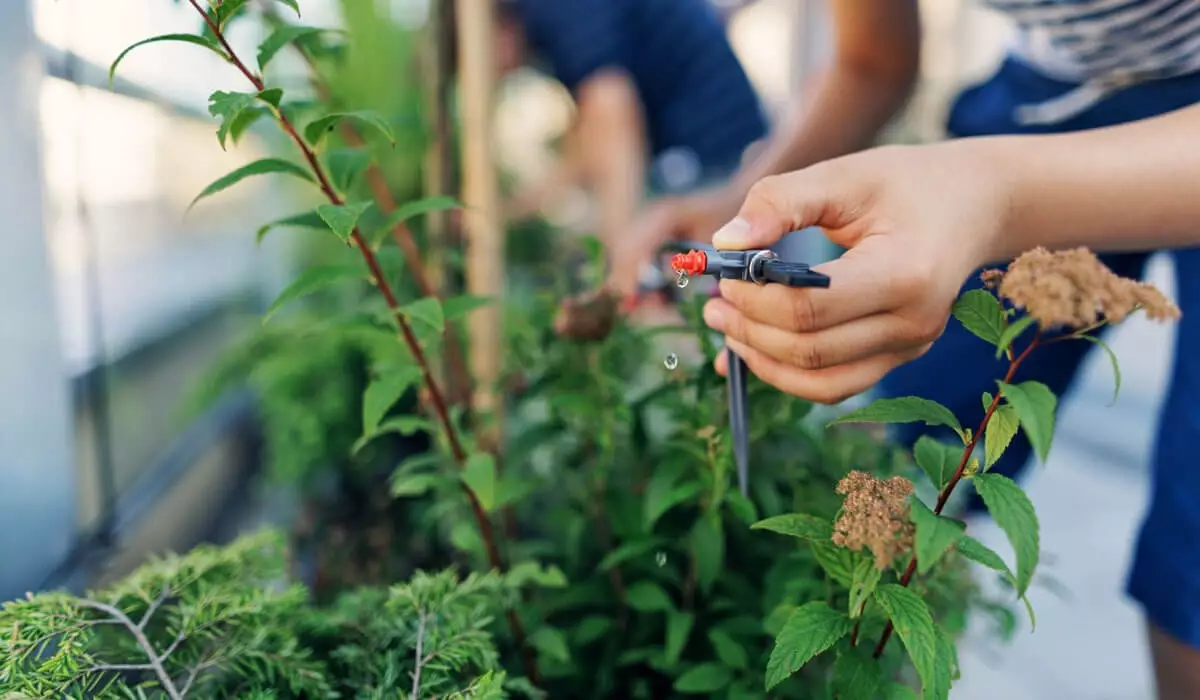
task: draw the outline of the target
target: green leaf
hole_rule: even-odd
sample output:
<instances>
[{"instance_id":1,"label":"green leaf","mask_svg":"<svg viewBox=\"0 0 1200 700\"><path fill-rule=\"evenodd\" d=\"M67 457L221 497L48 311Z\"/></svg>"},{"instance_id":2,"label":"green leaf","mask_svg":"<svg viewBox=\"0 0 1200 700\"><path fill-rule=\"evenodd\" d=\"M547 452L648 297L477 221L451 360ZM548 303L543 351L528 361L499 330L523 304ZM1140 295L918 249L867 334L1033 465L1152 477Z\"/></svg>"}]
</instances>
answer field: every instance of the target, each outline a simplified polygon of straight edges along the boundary
<instances>
[{"instance_id":1,"label":"green leaf","mask_svg":"<svg viewBox=\"0 0 1200 700\"><path fill-rule=\"evenodd\" d=\"M725 665L735 669L744 670L749 667L749 658L744 646L736 641L731 634L720 628L714 628L709 631L708 638L719 660Z\"/></svg>"},{"instance_id":2,"label":"green leaf","mask_svg":"<svg viewBox=\"0 0 1200 700\"><path fill-rule=\"evenodd\" d=\"M703 486L699 481L689 480L681 484L676 483L680 477L682 469L668 467L655 470L646 486L642 501L643 519L643 526L647 532L652 531L655 524L661 516L673 507L697 495L703 490Z\"/></svg>"},{"instance_id":3,"label":"green leaf","mask_svg":"<svg viewBox=\"0 0 1200 700\"><path fill-rule=\"evenodd\" d=\"M626 561L646 555L655 550L660 550L669 545L670 541L664 538L649 538L651 539L639 540L625 543L608 553L597 566L597 570L606 571Z\"/></svg>"},{"instance_id":4,"label":"green leaf","mask_svg":"<svg viewBox=\"0 0 1200 700\"><path fill-rule=\"evenodd\" d=\"M229 20L233 18L246 4L247 0L225 0L222 2L218 2L213 9L216 21L219 27L223 29Z\"/></svg>"},{"instance_id":5,"label":"green leaf","mask_svg":"<svg viewBox=\"0 0 1200 700\"><path fill-rule=\"evenodd\" d=\"M938 695L938 690L941 683L937 658L937 631L926 603L913 591L895 584L883 584L876 589L875 598L892 623L898 636L905 647L922 682L923 696L926 700L944 700L945 696Z\"/></svg>"},{"instance_id":6,"label":"green leaf","mask_svg":"<svg viewBox=\"0 0 1200 700\"><path fill-rule=\"evenodd\" d=\"M437 297L424 297L401 307L400 312L410 323L419 324L440 334L445 331L445 317L441 303Z\"/></svg>"},{"instance_id":7,"label":"green leaf","mask_svg":"<svg viewBox=\"0 0 1200 700\"><path fill-rule=\"evenodd\" d=\"M399 207L388 217L385 229L390 230L398 224L418 216L433 212L450 210L463 207L461 203L453 197L443 196L434 196L407 202Z\"/></svg>"},{"instance_id":8,"label":"green leaf","mask_svg":"<svg viewBox=\"0 0 1200 700\"><path fill-rule=\"evenodd\" d=\"M290 174L312 183L312 175L305 169L298 165L288 161L277 158L263 158L243 166L219 178L206 187L187 207L188 211L202 199L222 191L234 185L251 176L278 173Z\"/></svg>"},{"instance_id":9,"label":"green leaf","mask_svg":"<svg viewBox=\"0 0 1200 700\"><path fill-rule=\"evenodd\" d=\"M985 429L985 471L996 463L1011 443L1019 428L1020 422L1016 409L1011 404L1001 404L993 413Z\"/></svg>"},{"instance_id":10,"label":"green leaf","mask_svg":"<svg viewBox=\"0 0 1200 700\"><path fill-rule=\"evenodd\" d=\"M298 0L276 0L274 1L279 2L289 7L296 13L297 17L301 16L300 8L298 4Z\"/></svg>"},{"instance_id":11,"label":"green leaf","mask_svg":"<svg viewBox=\"0 0 1200 700\"><path fill-rule=\"evenodd\" d=\"M303 37L321 33L321 29L313 27L294 25L285 25L278 28L259 45L257 55L257 60L260 71L265 69L274 56L289 44Z\"/></svg>"},{"instance_id":12,"label":"green leaf","mask_svg":"<svg viewBox=\"0 0 1200 700\"><path fill-rule=\"evenodd\" d=\"M1016 589L1017 585L1016 578L1012 571L998 554L977 540L963 533L956 544L956 550L964 557L978 563L1002 574ZM1036 618L1031 604L1026 595L1019 595L1025 606L1033 627L1036 628Z\"/></svg>"},{"instance_id":13,"label":"green leaf","mask_svg":"<svg viewBox=\"0 0 1200 700\"><path fill-rule=\"evenodd\" d=\"M743 495L738 490L726 491L724 502L735 516L749 526L751 526L759 520L759 515L757 507L751 499Z\"/></svg>"},{"instance_id":14,"label":"green leaf","mask_svg":"<svg viewBox=\"0 0 1200 700\"><path fill-rule=\"evenodd\" d=\"M1115 382L1113 398L1109 405L1114 405L1118 397L1121 385L1121 373L1118 359L1115 353L1110 346L1101 339L1093 336L1083 335L1078 337L1103 349L1108 356L1113 369Z\"/></svg>"},{"instance_id":15,"label":"green leaf","mask_svg":"<svg viewBox=\"0 0 1200 700\"><path fill-rule=\"evenodd\" d=\"M509 585L519 588L531 584L543 588L565 588L569 583L565 575L559 567L553 565L545 566L535 561L525 561L513 565L509 570L506 576Z\"/></svg>"},{"instance_id":16,"label":"green leaf","mask_svg":"<svg viewBox=\"0 0 1200 700\"><path fill-rule=\"evenodd\" d=\"M697 580L702 591L708 593L719 577L725 564L725 536L718 513L710 513L700 518L693 527L690 538L691 551L694 558Z\"/></svg>"},{"instance_id":17,"label":"green leaf","mask_svg":"<svg viewBox=\"0 0 1200 700\"><path fill-rule=\"evenodd\" d=\"M374 439L385 434L396 433L406 436L411 436L422 431L436 434L437 426L424 417L412 415L405 415L391 418L378 425L372 432L362 435L352 447L352 454L356 454L367 444Z\"/></svg>"},{"instance_id":18,"label":"green leaf","mask_svg":"<svg viewBox=\"0 0 1200 700\"><path fill-rule=\"evenodd\" d=\"M348 191L370 164L373 156L371 152L363 149L347 148L331 150L325 157L330 177L335 188L343 192Z\"/></svg>"},{"instance_id":19,"label":"green leaf","mask_svg":"<svg viewBox=\"0 0 1200 700\"><path fill-rule=\"evenodd\" d=\"M810 544L815 558L824 571L835 581L847 588L853 586L853 573L855 562L853 553L828 541L815 540Z\"/></svg>"},{"instance_id":20,"label":"green leaf","mask_svg":"<svg viewBox=\"0 0 1200 700\"><path fill-rule=\"evenodd\" d=\"M361 216L373 203L364 201L348 203L343 205L323 204L316 207L316 212L329 228L339 239L348 242Z\"/></svg>"},{"instance_id":21,"label":"green leaf","mask_svg":"<svg viewBox=\"0 0 1200 700\"><path fill-rule=\"evenodd\" d=\"M243 131L245 126L240 124L242 113L246 110L254 108L255 104L260 101L277 106L283 91L276 88L257 93L217 91L210 95L208 109L209 113L220 120L217 134L220 145L224 150L227 138L237 124Z\"/></svg>"},{"instance_id":22,"label":"green leaf","mask_svg":"<svg viewBox=\"0 0 1200 700\"><path fill-rule=\"evenodd\" d=\"M668 666L678 663L692 629L695 619L692 613L671 610L667 613L666 628L666 637L664 649L664 655Z\"/></svg>"},{"instance_id":23,"label":"green leaf","mask_svg":"<svg viewBox=\"0 0 1200 700\"><path fill-rule=\"evenodd\" d=\"M862 556L855 562L852 573L852 580L849 590L849 596L848 613L851 618L856 619L860 616L865 603L872 595L882 576L882 571L875 566L872 558Z\"/></svg>"},{"instance_id":24,"label":"green leaf","mask_svg":"<svg viewBox=\"0 0 1200 700\"><path fill-rule=\"evenodd\" d=\"M852 411L830 422L829 425L849 423L906 423L921 422L930 426L948 426L962 437L964 433L959 421L949 409L936 402L915 396L877 399L868 405Z\"/></svg>"},{"instance_id":25,"label":"green leaf","mask_svg":"<svg viewBox=\"0 0 1200 700\"><path fill-rule=\"evenodd\" d=\"M930 437L923 435L918 439L913 448L914 458L917 464L926 474L939 492L950 482L956 472L962 457L964 448L953 446Z\"/></svg>"},{"instance_id":26,"label":"green leaf","mask_svg":"<svg viewBox=\"0 0 1200 700\"><path fill-rule=\"evenodd\" d=\"M325 135L344 119L351 119L373 128L379 132L394 146L395 138L391 128L383 117L374 112L363 110L358 111L332 113L314 120L307 125L304 133L306 141L314 147L318 146Z\"/></svg>"},{"instance_id":27,"label":"green leaf","mask_svg":"<svg viewBox=\"0 0 1200 700\"><path fill-rule=\"evenodd\" d=\"M410 474L394 473L391 480L391 493L393 497L419 496L425 493L437 483L439 476L435 474Z\"/></svg>"},{"instance_id":28,"label":"green leaf","mask_svg":"<svg viewBox=\"0 0 1200 700\"><path fill-rule=\"evenodd\" d=\"M357 265L339 265L337 266L320 266L307 269L292 282L288 287L283 290L266 311L262 321L265 324L271 316L284 306L288 304L333 284L349 279L363 277L361 267Z\"/></svg>"},{"instance_id":29,"label":"green leaf","mask_svg":"<svg viewBox=\"0 0 1200 700\"><path fill-rule=\"evenodd\" d=\"M838 653L834 668L833 685L838 700L878 700L877 692L884 679L879 663L854 649Z\"/></svg>"},{"instance_id":30,"label":"green leaf","mask_svg":"<svg viewBox=\"0 0 1200 700\"><path fill-rule=\"evenodd\" d=\"M954 317L969 331L978 337L993 345L997 345L1002 337L1006 324L1004 309L994 294L984 290L974 289L963 293L954 304L952 312Z\"/></svg>"},{"instance_id":31,"label":"green leaf","mask_svg":"<svg viewBox=\"0 0 1200 700\"><path fill-rule=\"evenodd\" d=\"M1034 323L1034 319L1030 316L1025 316L1020 318L1008 325L1001 337L996 349L995 356L997 358L1001 357L1010 347L1015 340L1027 329Z\"/></svg>"},{"instance_id":32,"label":"green leaf","mask_svg":"<svg viewBox=\"0 0 1200 700\"><path fill-rule=\"evenodd\" d=\"M645 580L638 580L626 589L626 601L631 608L640 612L670 611L674 609L674 605L670 598L661 586L651 581Z\"/></svg>"},{"instance_id":33,"label":"green leaf","mask_svg":"<svg viewBox=\"0 0 1200 700\"><path fill-rule=\"evenodd\" d=\"M962 522L943 517L936 514L915 495L910 502L910 516L915 528L915 547L918 564L918 572L922 575L926 574L957 541L964 531L965 526Z\"/></svg>"},{"instance_id":34,"label":"green leaf","mask_svg":"<svg viewBox=\"0 0 1200 700\"><path fill-rule=\"evenodd\" d=\"M1013 406L1018 414L1021 426L1041 460L1045 461L1051 447L1054 430L1057 399L1052 391L1042 383L1034 381L1027 381L1015 385L998 382L1007 402Z\"/></svg>"},{"instance_id":35,"label":"green leaf","mask_svg":"<svg viewBox=\"0 0 1200 700\"><path fill-rule=\"evenodd\" d=\"M451 321L462 317L474 310L482 307L494 302L495 300L489 297L469 295L460 295L444 299L442 303L444 316L446 321Z\"/></svg>"},{"instance_id":36,"label":"green leaf","mask_svg":"<svg viewBox=\"0 0 1200 700\"><path fill-rule=\"evenodd\" d=\"M725 688L733 681L733 675L732 670L720 664L710 662L694 666L677 678L673 687L676 692L694 694L709 694Z\"/></svg>"},{"instance_id":37,"label":"green leaf","mask_svg":"<svg viewBox=\"0 0 1200 700\"><path fill-rule=\"evenodd\" d=\"M261 242L267 232L274 228L283 227L309 228L319 230L328 230L328 226L315 211L311 211L282 218L269 223L259 228L256 235L256 242Z\"/></svg>"},{"instance_id":38,"label":"green leaf","mask_svg":"<svg viewBox=\"0 0 1200 700\"><path fill-rule=\"evenodd\" d=\"M495 501L496 467L494 459L491 454L481 452L470 455L466 462L462 474L463 481L475 495L484 511L489 512L493 509Z\"/></svg>"},{"instance_id":39,"label":"green leaf","mask_svg":"<svg viewBox=\"0 0 1200 700\"><path fill-rule=\"evenodd\" d=\"M821 518L806 514L786 514L767 518L751 525L751 529L766 530L811 541L827 541L832 538L833 530L831 523Z\"/></svg>"},{"instance_id":40,"label":"green leaf","mask_svg":"<svg viewBox=\"0 0 1200 700\"><path fill-rule=\"evenodd\" d=\"M585 646L605 636L612 628L614 624L611 618L599 615L594 615L585 618L575 626L573 633L574 641L577 646Z\"/></svg>"},{"instance_id":41,"label":"green leaf","mask_svg":"<svg viewBox=\"0 0 1200 700\"><path fill-rule=\"evenodd\" d=\"M409 390L420 383L423 377L422 371L416 367L405 367L374 379L364 392L362 402L363 435L371 435L376 433L383 418L395 403Z\"/></svg>"},{"instance_id":42,"label":"green leaf","mask_svg":"<svg viewBox=\"0 0 1200 700\"><path fill-rule=\"evenodd\" d=\"M231 142L236 145L244 134L252 124L262 117L271 114L266 108L256 107L248 107L236 115L231 121L228 128L228 137Z\"/></svg>"},{"instance_id":43,"label":"green leaf","mask_svg":"<svg viewBox=\"0 0 1200 700\"><path fill-rule=\"evenodd\" d=\"M529 636L529 643L543 655L550 659L563 663L570 662L570 650L565 636L560 630L547 626L542 626Z\"/></svg>"},{"instance_id":44,"label":"green leaf","mask_svg":"<svg viewBox=\"0 0 1200 700\"><path fill-rule=\"evenodd\" d=\"M997 473L976 474L972 480L979 495L983 500L996 524L1004 531L1015 552L1017 561L1016 584L1018 595L1025 595L1038 563L1040 552L1040 540L1038 520L1032 503L1022 489L1009 478Z\"/></svg>"},{"instance_id":45,"label":"green leaf","mask_svg":"<svg viewBox=\"0 0 1200 700\"><path fill-rule=\"evenodd\" d=\"M278 108L283 96L283 90L280 88L268 88L261 91L256 95L258 99L269 104L273 107Z\"/></svg>"},{"instance_id":46,"label":"green leaf","mask_svg":"<svg viewBox=\"0 0 1200 700\"><path fill-rule=\"evenodd\" d=\"M790 616L777 637L767 665L765 683L766 690L770 690L802 667L812 659L830 648L850 632L854 623L846 616L830 608L828 604L819 601L806 604L796 609Z\"/></svg>"},{"instance_id":47,"label":"green leaf","mask_svg":"<svg viewBox=\"0 0 1200 700\"><path fill-rule=\"evenodd\" d=\"M911 688L900 683L893 682L884 687L880 700L919 700L916 692Z\"/></svg>"},{"instance_id":48,"label":"green leaf","mask_svg":"<svg viewBox=\"0 0 1200 700\"><path fill-rule=\"evenodd\" d=\"M126 56L135 49L148 44L169 41L189 43L206 48L228 62L228 58L219 44L211 39L197 35L180 33L173 33L156 36L138 41L124 49L110 65L109 74L109 82L110 86L114 83L117 67Z\"/></svg>"},{"instance_id":49,"label":"green leaf","mask_svg":"<svg viewBox=\"0 0 1200 700\"><path fill-rule=\"evenodd\" d=\"M925 695L940 700L948 700L952 684L958 670L957 655L954 645L942 629L935 626L935 681L933 689L925 689Z\"/></svg>"}]
</instances>

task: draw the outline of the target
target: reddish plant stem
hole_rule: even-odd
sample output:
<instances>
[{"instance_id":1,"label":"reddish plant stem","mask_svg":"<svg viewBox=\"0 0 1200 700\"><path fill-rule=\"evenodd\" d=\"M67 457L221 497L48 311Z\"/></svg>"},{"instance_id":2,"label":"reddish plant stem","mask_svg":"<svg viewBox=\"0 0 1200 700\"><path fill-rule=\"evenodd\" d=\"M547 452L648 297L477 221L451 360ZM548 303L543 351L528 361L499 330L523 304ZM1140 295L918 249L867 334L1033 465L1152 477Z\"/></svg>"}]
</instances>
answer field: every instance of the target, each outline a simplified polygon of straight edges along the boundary
<instances>
[{"instance_id":1,"label":"reddish plant stem","mask_svg":"<svg viewBox=\"0 0 1200 700\"><path fill-rule=\"evenodd\" d=\"M958 483L961 481L970 457L978 442L984 434L987 426L998 407L1003 395L999 389L987 409L976 431L965 448L956 472L939 496L933 513L940 515ZM1012 360L1002 382L1006 384L1010 383L1020 365L1039 344L1040 335L1036 335L1024 351ZM892 622L888 620L873 653L873 657L877 659L881 657L894 629ZM908 587L917 569L917 558L914 554L899 582L902 587Z\"/></svg>"},{"instance_id":2,"label":"reddish plant stem","mask_svg":"<svg viewBox=\"0 0 1200 700\"><path fill-rule=\"evenodd\" d=\"M412 329L399 311L400 305L373 252L356 226L351 233L350 240L359 250L395 320L405 343L421 370L431 406L446 436L451 453L460 467L465 464L467 456L449 413L441 390L431 371L429 363ZM328 177L315 154L282 111L277 111L279 125L302 152L326 198L334 205L342 205L343 201L331 184ZM464 484L464 489L478 525L491 566L501 571L506 569L498 548L492 524L474 492ZM188 0L193 8L199 13L222 47L231 63L261 92L265 87L263 81L247 68L228 43L221 29L207 12L202 9L196 0ZM535 657L526 643L526 636L522 625L514 610L509 609L508 617L515 642L524 652L527 674L535 685L540 681Z\"/></svg>"}]
</instances>

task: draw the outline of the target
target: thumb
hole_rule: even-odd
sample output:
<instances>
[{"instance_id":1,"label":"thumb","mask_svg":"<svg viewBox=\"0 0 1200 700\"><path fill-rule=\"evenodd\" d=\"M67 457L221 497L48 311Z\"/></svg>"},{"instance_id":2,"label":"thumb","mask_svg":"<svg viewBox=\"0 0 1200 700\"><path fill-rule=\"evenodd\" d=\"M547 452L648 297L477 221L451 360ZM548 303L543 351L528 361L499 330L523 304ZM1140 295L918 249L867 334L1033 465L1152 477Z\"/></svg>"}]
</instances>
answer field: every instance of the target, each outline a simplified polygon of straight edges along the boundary
<instances>
[{"instance_id":1,"label":"thumb","mask_svg":"<svg viewBox=\"0 0 1200 700\"><path fill-rule=\"evenodd\" d=\"M829 216L830 212L847 210L828 178L814 177L810 168L791 173L767 177L757 182L749 191L736 217L725 225L714 234L712 242L717 249L743 250L769 247L789 233L811 226L832 226Z\"/></svg>"}]
</instances>

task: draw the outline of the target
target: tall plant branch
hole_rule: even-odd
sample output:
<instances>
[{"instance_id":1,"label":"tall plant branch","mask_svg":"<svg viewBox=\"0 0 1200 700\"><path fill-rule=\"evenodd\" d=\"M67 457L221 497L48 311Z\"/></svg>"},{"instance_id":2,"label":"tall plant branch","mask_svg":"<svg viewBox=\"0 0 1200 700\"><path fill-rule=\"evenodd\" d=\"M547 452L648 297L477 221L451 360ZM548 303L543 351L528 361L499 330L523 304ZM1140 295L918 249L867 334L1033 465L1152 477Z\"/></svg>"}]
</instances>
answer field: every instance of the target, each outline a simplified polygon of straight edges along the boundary
<instances>
[{"instance_id":1,"label":"tall plant branch","mask_svg":"<svg viewBox=\"0 0 1200 700\"><path fill-rule=\"evenodd\" d=\"M936 515L941 515L955 488L962 479L971 456L978 442L984 434L991 419L998 408L1003 395L1002 390L998 390L989 405L981 421L965 447L957 468L952 478L941 492L933 510ZM1003 380L1004 384L1010 384L1020 365L1039 344L1041 340L1040 333L1034 337L1026 348L1011 361ZM894 630L893 623L889 620L886 624L872 656L877 659L881 657ZM907 587L913 578L917 568L917 558L915 552L899 582L902 587ZM852 633L852 639L857 639L858 626L861 622L861 616Z\"/></svg>"},{"instance_id":2,"label":"tall plant branch","mask_svg":"<svg viewBox=\"0 0 1200 700\"><path fill-rule=\"evenodd\" d=\"M466 463L467 455L451 417L441 388L433 375L430 364L411 327L400 311L400 305L370 246L356 225L350 233L350 241L360 252L398 327L403 340L421 370L430 404L443 431L453 457L461 469ZM287 115L280 110L273 110L277 122L290 139L294 142L308 164L321 190L332 205L339 206L344 204L312 148L299 134ZM506 567L500 553L492 524L475 493L464 482L463 487L478 525L490 565L497 570L504 571ZM259 92L265 89L264 81L249 69L228 43L221 27L195 0L188 0L190 5L198 12L225 52L227 60L236 67ZM523 626L514 611L509 609L508 619L515 643L524 651L527 672L533 684L538 682L536 659L527 644Z\"/></svg>"},{"instance_id":3,"label":"tall plant branch","mask_svg":"<svg viewBox=\"0 0 1200 700\"><path fill-rule=\"evenodd\" d=\"M138 669L152 670L163 690L171 700L182 700L183 696L174 684L163 663L163 657L159 656L146 635L142 626L135 622L119 609L111 605L90 600L83 599L77 603L83 607L100 612L117 621L128 630L147 657L147 665L137 665Z\"/></svg>"}]
</instances>

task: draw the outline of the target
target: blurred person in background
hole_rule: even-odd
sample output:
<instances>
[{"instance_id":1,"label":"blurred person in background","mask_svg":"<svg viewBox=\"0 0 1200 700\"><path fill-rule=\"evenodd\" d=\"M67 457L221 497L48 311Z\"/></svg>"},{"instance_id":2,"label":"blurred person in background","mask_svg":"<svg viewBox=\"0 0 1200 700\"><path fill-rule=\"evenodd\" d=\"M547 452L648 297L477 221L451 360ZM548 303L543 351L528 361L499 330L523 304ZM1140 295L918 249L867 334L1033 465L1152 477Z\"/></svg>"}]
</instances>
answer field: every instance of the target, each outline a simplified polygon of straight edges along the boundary
<instances>
[{"instance_id":1,"label":"blurred person in background","mask_svg":"<svg viewBox=\"0 0 1200 700\"><path fill-rule=\"evenodd\" d=\"M1016 34L1004 61L988 79L963 91L950 107L947 130L951 137L1077 132L1151 118L1200 102L1200 3L1193 0L987 0L986 4L1015 20ZM917 0L839 0L829 3L835 35L834 57L814 91L806 96L807 108L773 133L764 150L721 189L660 202L643 217L637 229L644 256L669 238L705 240L736 214L752 185L768 176L803 168L872 146L881 128L900 112L916 82L920 59L920 20ZM1200 374L1200 352L1178 355L1168 411L1161 425L1153 463L1157 485L1126 588L1147 612L1162 697L1200 698L1200 514L1200 477L1193 450L1200 439L1200 390L1194 377ZM993 388L999 365L990 346L957 324L949 324L926 354L883 375L878 388L884 396L920 395L948 406L965 425L977 425L984 414L979 395ZM1022 377L1045 383L1060 397L1069 389L1091 344L1059 343L1022 366ZM1141 278L1149 254L1128 252L1101 256L1104 263L1122 277ZM1022 432L993 470L1018 477L1032 450ZM1200 298L1187 298L1191 284L1180 288L1185 321L1179 326L1181 348L1195 343L1198 330L1187 321L1187 309L1200 308ZM1200 258L1188 250L1174 254L1177 279L1200 279ZM917 423L895 431L901 442L910 446L929 429ZM969 514L983 511L983 503L974 495L966 507ZM967 288L979 286L978 275L969 275ZM930 181L946 182L941 172L930 174Z\"/></svg>"},{"instance_id":2,"label":"blurred person in background","mask_svg":"<svg viewBox=\"0 0 1200 700\"><path fill-rule=\"evenodd\" d=\"M497 68L504 73L527 64L540 67L566 87L575 101L576 115L568 137L573 148L559 177L576 178L594 195L599 215L598 234L608 249L609 276L606 286L580 303L614 308L623 300L628 307L645 284L663 286L631 227L648 196L682 193L726 178L739 168L747 147L766 136L768 124L757 94L729 42L723 20L710 0L497 0ZM540 197L533 196L518 204L525 212L538 206Z\"/></svg>"}]
</instances>

